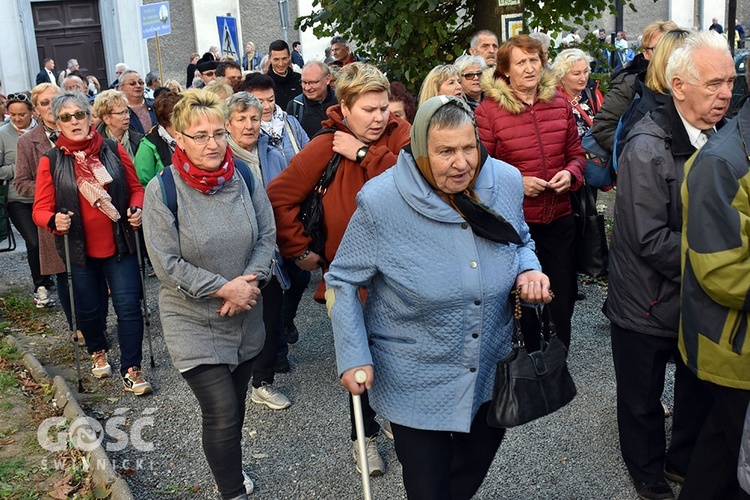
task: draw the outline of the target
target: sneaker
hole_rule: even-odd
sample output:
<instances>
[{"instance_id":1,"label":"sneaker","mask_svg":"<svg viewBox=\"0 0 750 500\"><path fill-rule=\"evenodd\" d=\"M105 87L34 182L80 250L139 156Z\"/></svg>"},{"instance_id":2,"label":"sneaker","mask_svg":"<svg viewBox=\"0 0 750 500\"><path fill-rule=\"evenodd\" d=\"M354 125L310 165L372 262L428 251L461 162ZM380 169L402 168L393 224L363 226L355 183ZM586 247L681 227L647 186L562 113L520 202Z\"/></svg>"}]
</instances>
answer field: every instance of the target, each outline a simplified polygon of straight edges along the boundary
<instances>
[{"instance_id":1,"label":"sneaker","mask_svg":"<svg viewBox=\"0 0 750 500\"><path fill-rule=\"evenodd\" d=\"M39 286L34 294L34 301L37 308L41 308L50 307L54 306L54 300L50 297L49 292L45 286Z\"/></svg>"},{"instance_id":2,"label":"sneaker","mask_svg":"<svg viewBox=\"0 0 750 500\"><path fill-rule=\"evenodd\" d=\"M283 394L276 389L271 385L265 382L263 382L260 387L253 387L251 395L251 402L258 404L263 404L274 410L279 410L287 408L291 406L290 400Z\"/></svg>"},{"instance_id":3,"label":"sneaker","mask_svg":"<svg viewBox=\"0 0 750 500\"><path fill-rule=\"evenodd\" d=\"M106 350L101 350L92 354L92 373L94 377L99 378L109 377L112 372L110 364L108 363Z\"/></svg>"},{"instance_id":4,"label":"sneaker","mask_svg":"<svg viewBox=\"0 0 750 500\"><path fill-rule=\"evenodd\" d=\"M252 494L254 490L254 484L252 480L244 470L242 472L244 480L243 483L245 487L247 495Z\"/></svg>"},{"instance_id":5,"label":"sneaker","mask_svg":"<svg viewBox=\"0 0 750 500\"><path fill-rule=\"evenodd\" d=\"M290 372L291 368L289 361L287 356L278 356L276 362L274 369L275 373L286 373Z\"/></svg>"},{"instance_id":6,"label":"sneaker","mask_svg":"<svg viewBox=\"0 0 750 500\"><path fill-rule=\"evenodd\" d=\"M138 396L152 393L152 385L144 379L141 370L137 367L130 367L123 378L124 387L125 391L133 393Z\"/></svg>"},{"instance_id":7,"label":"sneaker","mask_svg":"<svg viewBox=\"0 0 750 500\"><path fill-rule=\"evenodd\" d=\"M366 439L366 449L367 463L370 476L375 477L382 476L385 471L385 464L379 452L375 435ZM352 451L356 466L356 470L361 473L358 455L358 442L356 439L353 443L353 451Z\"/></svg>"},{"instance_id":8,"label":"sneaker","mask_svg":"<svg viewBox=\"0 0 750 500\"><path fill-rule=\"evenodd\" d=\"M384 420L384 421L380 428L380 432L387 438L392 441L394 438L392 431L391 424L389 420Z\"/></svg>"}]
</instances>

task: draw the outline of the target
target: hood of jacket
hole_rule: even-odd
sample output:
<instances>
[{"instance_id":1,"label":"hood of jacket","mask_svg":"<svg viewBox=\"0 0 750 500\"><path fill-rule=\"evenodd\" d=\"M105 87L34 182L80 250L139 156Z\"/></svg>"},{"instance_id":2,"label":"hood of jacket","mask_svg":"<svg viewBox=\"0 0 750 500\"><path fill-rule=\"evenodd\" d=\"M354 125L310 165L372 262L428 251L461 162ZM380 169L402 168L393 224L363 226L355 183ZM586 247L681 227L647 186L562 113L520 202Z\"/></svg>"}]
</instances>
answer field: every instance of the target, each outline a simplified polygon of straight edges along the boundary
<instances>
[{"instance_id":1,"label":"hood of jacket","mask_svg":"<svg viewBox=\"0 0 750 500\"><path fill-rule=\"evenodd\" d=\"M480 80L480 84L485 97L497 102L500 107L505 109L512 114L519 114L523 112L525 108L524 103L517 98L509 84L506 77L497 73L494 68L489 68L483 72ZM537 100L541 102L548 103L552 101L556 94L556 80L553 74L546 70L542 70L540 77L540 81L538 85Z\"/></svg>"}]
</instances>

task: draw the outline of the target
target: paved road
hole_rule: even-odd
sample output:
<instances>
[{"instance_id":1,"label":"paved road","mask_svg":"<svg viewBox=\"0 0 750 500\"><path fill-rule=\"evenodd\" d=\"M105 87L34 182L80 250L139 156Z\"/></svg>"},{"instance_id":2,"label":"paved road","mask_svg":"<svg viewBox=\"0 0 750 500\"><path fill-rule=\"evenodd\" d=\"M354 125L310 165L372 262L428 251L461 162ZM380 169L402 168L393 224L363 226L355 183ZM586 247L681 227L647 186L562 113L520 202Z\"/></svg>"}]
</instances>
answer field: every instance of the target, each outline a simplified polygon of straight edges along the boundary
<instances>
[{"instance_id":1,"label":"paved road","mask_svg":"<svg viewBox=\"0 0 750 500\"><path fill-rule=\"evenodd\" d=\"M576 306L570 368L578 387L578 396L569 406L551 416L519 428L509 430L477 499L601 498L616 499L636 498L619 453L615 413L615 389L607 322L600 311L604 290L593 285L584 287L589 298ZM331 328L323 306L312 302L310 287L299 312L300 342L291 348L292 373L277 376L276 384L294 403L290 409L276 412L248 401L244 432L244 461L256 483L255 499L353 499L361 496L360 482L350 453L349 428L346 394L336 378ZM156 391L153 395L140 398L125 394L118 379L96 380L88 376L85 381L87 392L82 399L87 412L106 424L109 417L121 415L128 418L130 438L144 417L153 417L153 425L143 426L143 440L154 445L153 451L138 451L130 441L124 449L109 453L117 469L125 474L136 498L141 499L190 498L218 498L200 444L200 416L194 397L170 362L162 337L157 313L152 330L157 367L145 370ZM405 499L400 468L391 442L380 437L380 449L387 461L388 473L371 481L374 499ZM31 289L23 253L0 254L0 289L13 284ZM156 308L157 279L150 278L147 283L150 306ZM55 331L64 332L61 312L48 316ZM38 338L31 340L43 360L49 344ZM113 369L119 358L116 339L111 333ZM56 369L73 380L72 367ZM669 381L665 401L670 404L673 390ZM109 331L116 332L111 311Z\"/></svg>"}]
</instances>

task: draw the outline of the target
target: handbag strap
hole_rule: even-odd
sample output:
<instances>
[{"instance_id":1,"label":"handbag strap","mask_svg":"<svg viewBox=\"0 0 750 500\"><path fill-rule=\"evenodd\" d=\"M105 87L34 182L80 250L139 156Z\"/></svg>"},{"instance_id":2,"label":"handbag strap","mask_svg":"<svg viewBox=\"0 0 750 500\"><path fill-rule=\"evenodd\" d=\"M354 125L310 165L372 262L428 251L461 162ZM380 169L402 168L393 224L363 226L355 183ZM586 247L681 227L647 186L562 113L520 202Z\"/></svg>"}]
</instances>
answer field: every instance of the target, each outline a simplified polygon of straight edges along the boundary
<instances>
[{"instance_id":1,"label":"handbag strap","mask_svg":"<svg viewBox=\"0 0 750 500\"><path fill-rule=\"evenodd\" d=\"M514 330L512 340L513 348L521 348L525 347L525 343L523 331L521 324L522 311L520 298L521 292L520 286L510 292L514 299ZM544 331L545 319L550 333L550 338L556 335L556 326L552 318L549 308L542 304L535 308L541 327L539 332L542 342L544 342ZM554 293L550 290L549 292L551 297L554 298Z\"/></svg>"},{"instance_id":2,"label":"handbag strap","mask_svg":"<svg viewBox=\"0 0 750 500\"><path fill-rule=\"evenodd\" d=\"M340 163L341 156L339 153L335 153L328 163L323 173L314 190L316 192L322 197L326 192L334 178Z\"/></svg>"}]
</instances>

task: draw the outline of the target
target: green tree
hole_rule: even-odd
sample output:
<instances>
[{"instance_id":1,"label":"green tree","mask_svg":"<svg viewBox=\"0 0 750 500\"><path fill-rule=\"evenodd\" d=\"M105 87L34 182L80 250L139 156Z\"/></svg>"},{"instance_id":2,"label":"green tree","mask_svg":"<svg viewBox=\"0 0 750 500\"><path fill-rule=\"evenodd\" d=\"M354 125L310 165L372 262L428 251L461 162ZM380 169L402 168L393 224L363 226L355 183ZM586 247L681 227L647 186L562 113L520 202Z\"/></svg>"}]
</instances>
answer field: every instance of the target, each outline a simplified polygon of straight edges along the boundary
<instances>
[{"instance_id":1,"label":"green tree","mask_svg":"<svg viewBox=\"0 0 750 500\"><path fill-rule=\"evenodd\" d=\"M367 57L388 74L389 78L403 82L411 92L417 92L424 76L437 64L452 62L467 50L472 33L479 29L490 29L501 35L501 13L519 11L519 7L498 7L498 0L314 0L312 14L297 19L296 27L303 30L312 29L317 37L327 37L338 34L356 42L358 55ZM615 12L615 0L547 0L543 2L523 1L524 22L527 28L540 28L546 32L559 33L569 29L573 24L589 31L589 23L596 20L603 11ZM631 0L623 0L627 6L635 10Z\"/></svg>"}]
</instances>

